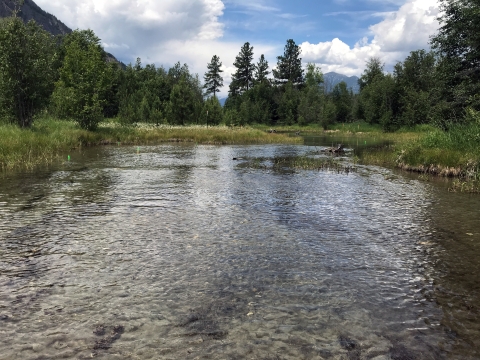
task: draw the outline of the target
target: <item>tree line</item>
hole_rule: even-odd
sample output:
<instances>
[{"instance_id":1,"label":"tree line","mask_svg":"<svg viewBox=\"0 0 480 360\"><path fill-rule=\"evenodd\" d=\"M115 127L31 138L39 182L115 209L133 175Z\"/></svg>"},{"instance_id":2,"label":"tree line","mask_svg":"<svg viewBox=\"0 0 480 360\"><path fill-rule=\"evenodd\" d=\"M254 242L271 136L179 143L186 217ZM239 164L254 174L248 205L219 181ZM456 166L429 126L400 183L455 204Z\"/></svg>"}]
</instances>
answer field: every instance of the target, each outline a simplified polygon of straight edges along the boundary
<instances>
[{"instance_id":1,"label":"tree line","mask_svg":"<svg viewBox=\"0 0 480 360\"><path fill-rule=\"evenodd\" d=\"M202 79L196 74L192 74L187 65L178 63L169 69L149 64L143 66L140 59L126 67L109 61L99 39L92 30L77 30L65 36L52 36L32 21L26 24L15 15L0 21L0 120L28 128L39 113L46 112L56 117L76 120L82 128L94 130L102 119L116 117L125 125L141 122L182 125L193 124L225 124L229 125L268 124L300 125L317 124L326 128L332 123L363 120L371 124L380 124L387 132L401 127L427 123L446 129L452 124L469 121L471 113L480 110L480 57L479 42L480 7L475 0L442 0L441 28L431 39L431 51L420 50L412 51L408 57L394 66L392 73L386 73L382 61L377 58L370 58L359 81L360 93L355 95L343 81L327 93L321 69L315 63L309 63L303 69L300 48L292 39L287 40L283 55L278 56L276 66L270 74L268 62L262 54L254 61L254 47L247 41L241 48L233 64L235 68L224 107L219 104L217 94L223 86L222 63L217 55L213 56Z\"/></svg>"}]
</instances>

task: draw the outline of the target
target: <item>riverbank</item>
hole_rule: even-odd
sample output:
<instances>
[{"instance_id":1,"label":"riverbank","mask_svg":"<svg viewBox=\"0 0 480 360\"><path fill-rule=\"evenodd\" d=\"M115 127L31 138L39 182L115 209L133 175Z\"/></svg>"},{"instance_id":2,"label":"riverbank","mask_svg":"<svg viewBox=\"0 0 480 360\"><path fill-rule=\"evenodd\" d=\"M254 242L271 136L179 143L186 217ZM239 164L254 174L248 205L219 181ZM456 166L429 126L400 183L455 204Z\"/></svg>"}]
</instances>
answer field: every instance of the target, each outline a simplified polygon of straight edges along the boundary
<instances>
[{"instance_id":1,"label":"riverbank","mask_svg":"<svg viewBox=\"0 0 480 360\"><path fill-rule=\"evenodd\" d=\"M41 165L48 165L67 157L71 150L87 146L110 145L150 145L166 142L193 142L199 144L268 144L277 143L294 144L303 142L303 136L316 135L338 137L369 138L390 142L390 146L363 151L359 160L361 164L400 168L404 170L423 174L426 180L430 176L439 176L452 177L458 179L453 182L452 191L480 192L480 124L476 122L466 125L454 127L448 132L444 132L431 126L423 125L399 130L393 133L384 133L381 128L364 123L336 124L326 131L318 126L281 126L271 127L263 125L241 128L221 126L210 127L202 126L172 126L138 125L134 127L124 127L114 121L101 123L95 132L80 129L75 122L46 118L36 120L32 128L24 130L12 125L0 125L0 170L31 169ZM301 136L290 136L295 133Z\"/></svg>"},{"instance_id":2,"label":"riverbank","mask_svg":"<svg viewBox=\"0 0 480 360\"><path fill-rule=\"evenodd\" d=\"M369 149L363 150L359 162L365 165L375 165L393 168L399 168L406 171L422 174L422 179L428 180L432 176L437 176L455 178L449 190L476 193L480 193L480 123L473 120L470 124L452 126L448 133L429 125L418 125L412 128L401 128L395 132L385 133L380 126L370 125L363 122L344 124L335 124L326 131L316 125L304 127L294 126L283 126L275 127L276 133L297 133L302 136L330 136L334 138L349 138L374 139L380 142L387 142L391 144L382 148ZM268 132L268 126L260 126L258 128Z\"/></svg>"},{"instance_id":3,"label":"riverbank","mask_svg":"<svg viewBox=\"0 0 480 360\"><path fill-rule=\"evenodd\" d=\"M48 165L67 157L69 151L87 146L108 145L151 145L166 142L193 142L199 144L261 144L284 143L290 144L301 143L302 139L297 137L291 137L285 134L273 134L254 128L232 128L224 126L209 127L203 126L162 126L146 125L131 127L123 127L115 122L103 122L96 131L81 130L75 122L46 118L44 119L37 119L31 129L21 129L13 125L0 125L0 171L10 171L16 169L30 169L43 165Z\"/></svg>"}]
</instances>

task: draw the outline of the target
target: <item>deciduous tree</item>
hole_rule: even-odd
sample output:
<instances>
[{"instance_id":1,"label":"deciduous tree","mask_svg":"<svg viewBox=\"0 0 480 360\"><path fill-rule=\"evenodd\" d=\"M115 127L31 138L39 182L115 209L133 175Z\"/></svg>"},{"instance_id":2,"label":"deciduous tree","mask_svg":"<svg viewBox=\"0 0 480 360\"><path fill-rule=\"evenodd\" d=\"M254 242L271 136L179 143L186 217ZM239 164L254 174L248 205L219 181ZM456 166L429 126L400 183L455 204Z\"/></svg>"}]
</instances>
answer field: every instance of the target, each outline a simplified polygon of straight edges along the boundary
<instances>
[{"instance_id":1,"label":"deciduous tree","mask_svg":"<svg viewBox=\"0 0 480 360\"><path fill-rule=\"evenodd\" d=\"M103 109L107 92L111 85L110 81L112 77L109 73L110 69L105 60L106 55L100 44L100 40L92 30L76 30L65 37L64 50L65 55L60 72L60 79L56 84L53 99L58 116L74 118L83 129L94 130L103 117Z\"/></svg>"},{"instance_id":2,"label":"deciduous tree","mask_svg":"<svg viewBox=\"0 0 480 360\"><path fill-rule=\"evenodd\" d=\"M35 114L45 107L53 89L55 78L54 64L56 56L56 48L53 37L45 31L32 20L26 26L16 14L12 17L0 20L0 116L23 127L30 127Z\"/></svg>"}]
</instances>

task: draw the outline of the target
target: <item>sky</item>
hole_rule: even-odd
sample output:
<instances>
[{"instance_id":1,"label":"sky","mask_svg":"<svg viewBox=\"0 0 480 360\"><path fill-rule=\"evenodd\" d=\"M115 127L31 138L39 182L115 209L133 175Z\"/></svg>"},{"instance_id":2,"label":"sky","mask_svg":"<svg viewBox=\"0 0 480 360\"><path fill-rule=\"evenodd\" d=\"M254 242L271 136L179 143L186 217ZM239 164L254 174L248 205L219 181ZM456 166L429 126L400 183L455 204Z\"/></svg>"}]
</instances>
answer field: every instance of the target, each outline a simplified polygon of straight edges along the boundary
<instances>
[{"instance_id":1,"label":"sky","mask_svg":"<svg viewBox=\"0 0 480 360\"><path fill-rule=\"evenodd\" d=\"M42 9L54 15L72 29L92 29L101 40L104 48L126 64L135 62L137 57L142 58L142 64L153 64L169 68L178 61L188 64L191 72L199 74L202 78L213 55L219 56L223 64L224 87L219 96L227 96L231 75L234 71L233 63L243 44L248 41L254 48L255 62L263 53L269 62L270 70L277 64L277 56L282 55L287 40L292 39L301 46L303 63L313 62L320 66L324 73L333 71L346 75L362 75L367 60L374 56L381 58L388 72L398 61L403 61L410 51L429 48L429 39L437 30L439 26L437 19L440 13L439 0L205 0L34 0Z\"/></svg>"}]
</instances>

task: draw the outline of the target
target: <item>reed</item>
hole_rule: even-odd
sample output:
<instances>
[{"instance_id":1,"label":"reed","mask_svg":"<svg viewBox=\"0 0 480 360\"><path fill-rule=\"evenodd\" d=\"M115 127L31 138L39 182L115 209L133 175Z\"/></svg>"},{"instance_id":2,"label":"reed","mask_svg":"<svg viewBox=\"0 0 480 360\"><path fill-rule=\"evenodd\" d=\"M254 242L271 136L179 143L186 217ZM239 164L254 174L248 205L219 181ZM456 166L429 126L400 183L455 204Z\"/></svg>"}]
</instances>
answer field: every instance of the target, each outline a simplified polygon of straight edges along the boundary
<instances>
[{"instance_id":1,"label":"reed","mask_svg":"<svg viewBox=\"0 0 480 360\"><path fill-rule=\"evenodd\" d=\"M268 158L245 158L239 165L238 167L258 169L268 169L276 171L303 170L317 170L315 171L326 170L333 171L339 173L347 173L356 171L356 166L339 161L339 160L328 157L313 157L305 155L300 156L292 156Z\"/></svg>"},{"instance_id":2,"label":"reed","mask_svg":"<svg viewBox=\"0 0 480 360\"><path fill-rule=\"evenodd\" d=\"M172 126L158 126L142 124L132 127L122 127L116 122L106 122L101 124L95 132L80 129L75 122L46 118L36 119L31 129L21 129L13 125L0 124L0 171L7 171L18 169L30 169L38 166L51 164L59 160L64 154L72 149L89 146L114 144L135 145L141 145L158 144L164 142L192 142L200 144L264 144L283 143L292 144L303 142L301 138L290 137L283 134L272 134L255 128L232 128L224 126L211 127L201 126L176 127Z\"/></svg>"}]
</instances>

